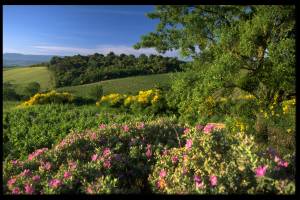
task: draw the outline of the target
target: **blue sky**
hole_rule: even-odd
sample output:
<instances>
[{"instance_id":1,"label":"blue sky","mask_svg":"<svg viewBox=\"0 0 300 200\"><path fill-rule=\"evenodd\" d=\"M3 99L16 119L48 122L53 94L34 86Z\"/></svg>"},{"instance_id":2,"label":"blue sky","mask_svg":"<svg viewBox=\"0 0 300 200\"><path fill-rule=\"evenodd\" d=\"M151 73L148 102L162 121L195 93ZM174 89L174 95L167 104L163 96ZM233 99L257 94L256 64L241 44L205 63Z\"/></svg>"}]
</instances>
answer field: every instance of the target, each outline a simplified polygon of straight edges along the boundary
<instances>
[{"instance_id":1,"label":"blue sky","mask_svg":"<svg viewBox=\"0 0 300 200\"><path fill-rule=\"evenodd\" d=\"M152 53L156 53L154 49L148 49L134 50L132 46L139 41L141 36L155 30L158 20L148 19L145 14L154 10L154 6L133 6L129 5L109 6L102 5L98 6L36 6L30 5L26 6L12 5L3 6L3 53L17 53L47 55L68 55L81 54L85 55L92 54L96 52L105 54L112 50L119 55L121 53L138 55L142 53L148 54ZM165 55L171 56L177 54L174 52L170 52Z\"/></svg>"}]
</instances>

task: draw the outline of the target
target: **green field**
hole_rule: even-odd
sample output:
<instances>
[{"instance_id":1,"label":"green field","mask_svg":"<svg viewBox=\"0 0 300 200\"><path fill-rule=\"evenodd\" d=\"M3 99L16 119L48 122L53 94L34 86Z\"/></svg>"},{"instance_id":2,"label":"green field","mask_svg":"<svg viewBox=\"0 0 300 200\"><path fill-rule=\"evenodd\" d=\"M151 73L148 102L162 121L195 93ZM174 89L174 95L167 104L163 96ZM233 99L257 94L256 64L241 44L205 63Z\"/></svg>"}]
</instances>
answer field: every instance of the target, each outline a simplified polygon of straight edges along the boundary
<instances>
[{"instance_id":1,"label":"green field","mask_svg":"<svg viewBox=\"0 0 300 200\"><path fill-rule=\"evenodd\" d=\"M6 69L8 68L3 69L3 80L4 82L9 81L21 87L17 87L20 88L22 87L28 83L33 82L37 82L41 85L41 89L43 90L51 88L51 85L50 74L48 70L45 66L40 66L42 67L21 67L10 69Z\"/></svg>"},{"instance_id":2,"label":"green field","mask_svg":"<svg viewBox=\"0 0 300 200\"><path fill-rule=\"evenodd\" d=\"M155 87L156 85L165 86L169 85L170 83L171 77L171 73L166 73L168 74L160 74L141 76L130 77L117 79L108 80L100 82L82 85L58 88L57 91L66 91L72 93L77 96L85 97L89 96L89 92L90 88L94 86L99 84L103 86L104 95L105 94L114 93L133 94L141 90L149 89Z\"/></svg>"}]
</instances>

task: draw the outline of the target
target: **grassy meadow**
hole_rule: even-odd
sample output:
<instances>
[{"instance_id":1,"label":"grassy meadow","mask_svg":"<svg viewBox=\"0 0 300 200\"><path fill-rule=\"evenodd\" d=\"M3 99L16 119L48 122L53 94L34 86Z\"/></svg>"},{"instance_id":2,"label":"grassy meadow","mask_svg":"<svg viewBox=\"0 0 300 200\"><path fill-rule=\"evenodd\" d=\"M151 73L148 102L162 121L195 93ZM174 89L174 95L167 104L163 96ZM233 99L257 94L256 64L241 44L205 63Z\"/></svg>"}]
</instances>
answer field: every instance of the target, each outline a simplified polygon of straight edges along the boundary
<instances>
[{"instance_id":1,"label":"grassy meadow","mask_svg":"<svg viewBox=\"0 0 300 200\"><path fill-rule=\"evenodd\" d=\"M18 91L19 89L19 92L23 86L31 82L38 82L40 85L42 90L50 89L52 87L51 82L51 75L46 66L41 66L39 67L15 67L11 69L5 68L5 70L3 70L3 82L5 82L9 81L14 84L17 84L18 86L16 90Z\"/></svg>"}]
</instances>

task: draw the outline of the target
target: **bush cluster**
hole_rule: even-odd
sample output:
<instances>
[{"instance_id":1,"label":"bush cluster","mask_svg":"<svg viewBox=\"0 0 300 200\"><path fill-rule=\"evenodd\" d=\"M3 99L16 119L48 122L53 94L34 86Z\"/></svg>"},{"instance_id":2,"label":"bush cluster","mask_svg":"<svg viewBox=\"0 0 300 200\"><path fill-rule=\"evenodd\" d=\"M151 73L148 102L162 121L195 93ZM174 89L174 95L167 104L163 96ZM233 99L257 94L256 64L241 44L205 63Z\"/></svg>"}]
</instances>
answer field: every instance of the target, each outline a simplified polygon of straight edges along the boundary
<instances>
[{"instance_id":1,"label":"bush cluster","mask_svg":"<svg viewBox=\"0 0 300 200\"><path fill-rule=\"evenodd\" d=\"M138 95L128 95L115 93L104 96L98 101L96 103L97 106L102 106L104 105L112 107L117 107L126 108L131 110L134 112L142 112L146 110L146 112L157 113L163 110L166 106L165 100L161 91L157 89L149 89L151 90L143 91L139 91Z\"/></svg>"},{"instance_id":2,"label":"bush cluster","mask_svg":"<svg viewBox=\"0 0 300 200\"><path fill-rule=\"evenodd\" d=\"M74 98L72 94L66 92L60 93L53 90L47 93L38 93L33 96L27 101L26 101L20 105L21 107L24 106L28 106L40 104L59 103L72 103L74 100Z\"/></svg>"},{"instance_id":3,"label":"bush cluster","mask_svg":"<svg viewBox=\"0 0 300 200\"><path fill-rule=\"evenodd\" d=\"M89 130L80 133L72 132L50 149L42 148L31 153L24 159L4 161L3 185L4 193L9 194L56 194L79 193L92 194L115 193L139 193L143 192L177 194L196 193L200 194L257 193L264 192L286 194L293 194L295 190L295 184L290 171L295 167L293 159L288 154L283 158L270 148L267 152L258 152L252 138L241 132L232 133L224 130L224 125L216 124L198 125L194 127L178 125L171 120L161 118L151 122L138 122L122 124L100 124L97 130Z\"/></svg>"}]
</instances>

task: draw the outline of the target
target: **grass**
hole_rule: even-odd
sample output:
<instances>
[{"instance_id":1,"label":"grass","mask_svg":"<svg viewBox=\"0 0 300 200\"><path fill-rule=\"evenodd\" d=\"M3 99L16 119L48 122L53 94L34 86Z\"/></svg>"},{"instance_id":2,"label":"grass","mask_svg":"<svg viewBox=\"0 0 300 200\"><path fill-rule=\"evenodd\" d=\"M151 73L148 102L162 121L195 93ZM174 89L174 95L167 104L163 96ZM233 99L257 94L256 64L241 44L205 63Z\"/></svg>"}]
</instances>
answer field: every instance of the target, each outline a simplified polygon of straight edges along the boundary
<instances>
[{"instance_id":1,"label":"grass","mask_svg":"<svg viewBox=\"0 0 300 200\"><path fill-rule=\"evenodd\" d=\"M3 101L3 112L9 111L13 109L22 102L16 101Z\"/></svg>"},{"instance_id":2,"label":"grass","mask_svg":"<svg viewBox=\"0 0 300 200\"><path fill-rule=\"evenodd\" d=\"M15 84L17 84L17 92L20 92L23 87L27 84L31 82L37 82L41 85L41 89L44 90L51 88L51 84L50 73L47 68L48 67L42 66L38 67L18 67L11 69L3 69L3 80L4 82L9 81Z\"/></svg>"},{"instance_id":3,"label":"grass","mask_svg":"<svg viewBox=\"0 0 300 200\"><path fill-rule=\"evenodd\" d=\"M166 74L160 74L141 76L130 77L117 79L108 80L95 83L87 84L76 86L74 86L58 88L57 91L64 91L72 93L77 96L84 97L90 96L89 95L90 88L94 86L99 84L103 86L104 95L111 93L133 94L138 92L138 91L152 88L156 86L157 85L163 86L167 86L170 84L171 78L171 74L173 73L168 73Z\"/></svg>"}]
</instances>

